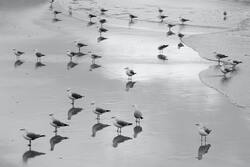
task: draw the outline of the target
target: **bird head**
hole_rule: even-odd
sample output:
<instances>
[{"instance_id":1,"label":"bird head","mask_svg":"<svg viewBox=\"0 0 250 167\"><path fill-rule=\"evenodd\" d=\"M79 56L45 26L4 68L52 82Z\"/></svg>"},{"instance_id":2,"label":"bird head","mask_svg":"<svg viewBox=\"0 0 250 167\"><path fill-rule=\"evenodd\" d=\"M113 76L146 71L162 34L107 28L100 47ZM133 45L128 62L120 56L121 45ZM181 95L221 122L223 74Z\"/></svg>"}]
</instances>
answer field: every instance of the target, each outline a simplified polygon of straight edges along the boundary
<instances>
[{"instance_id":1,"label":"bird head","mask_svg":"<svg viewBox=\"0 0 250 167\"><path fill-rule=\"evenodd\" d=\"M38 49L33 49L33 50L35 53L38 52Z\"/></svg>"},{"instance_id":2,"label":"bird head","mask_svg":"<svg viewBox=\"0 0 250 167\"><path fill-rule=\"evenodd\" d=\"M71 88L69 88L68 87L67 92L70 92L71 90Z\"/></svg>"},{"instance_id":3,"label":"bird head","mask_svg":"<svg viewBox=\"0 0 250 167\"><path fill-rule=\"evenodd\" d=\"M112 117L110 118L112 119L116 119L116 117L114 116Z\"/></svg>"},{"instance_id":4,"label":"bird head","mask_svg":"<svg viewBox=\"0 0 250 167\"><path fill-rule=\"evenodd\" d=\"M16 51L16 49L14 48L11 50Z\"/></svg>"},{"instance_id":5,"label":"bird head","mask_svg":"<svg viewBox=\"0 0 250 167\"><path fill-rule=\"evenodd\" d=\"M93 101L89 104L94 105L95 105L95 102Z\"/></svg>"},{"instance_id":6,"label":"bird head","mask_svg":"<svg viewBox=\"0 0 250 167\"><path fill-rule=\"evenodd\" d=\"M51 117L55 115L52 113L48 115L51 116Z\"/></svg>"},{"instance_id":7,"label":"bird head","mask_svg":"<svg viewBox=\"0 0 250 167\"><path fill-rule=\"evenodd\" d=\"M21 128L20 131L26 131L26 129L25 128Z\"/></svg>"},{"instance_id":8,"label":"bird head","mask_svg":"<svg viewBox=\"0 0 250 167\"><path fill-rule=\"evenodd\" d=\"M133 104L132 107L137 108L137 105L135 104Z\"/></svg>"},{"instance_id":9,"label":"bird head","mask_svg":"<svg viewBox=\"0 0 250 167\"><path fill-rule=\"evenodd\" d=\"M128 70L129 70L129 67L127 67L123 69Z\"/></svg>"}]
</instances>

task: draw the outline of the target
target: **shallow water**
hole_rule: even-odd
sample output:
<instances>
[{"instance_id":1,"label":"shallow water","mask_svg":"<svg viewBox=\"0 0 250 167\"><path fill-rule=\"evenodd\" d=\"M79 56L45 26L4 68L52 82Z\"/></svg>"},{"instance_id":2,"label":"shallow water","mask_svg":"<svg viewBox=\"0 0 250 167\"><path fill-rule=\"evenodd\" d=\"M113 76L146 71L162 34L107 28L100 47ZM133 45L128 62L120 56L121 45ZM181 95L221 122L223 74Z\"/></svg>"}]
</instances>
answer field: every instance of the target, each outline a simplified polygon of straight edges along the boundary
<instances>
[{"instance_id":1,"label":"shallow water","mask_svg":"<svg viewBox=\"0 0 250 167\"><path fill-rule=\"evenodd\" d=\"M33 35L16 40L10 37L0 41L2 53L1 58L1 71L0 100L2 105L0 133L2 133L0 146L1 160L14 166L32 166L36 167L49 166L110 166L199 166L246 166L249 162L250 151L244 147L250 144L248 117L244 110L233 105L222 95L201 83L199 76L200 71L207 69L210 63L199 57L198 53L186 46L178 50L177 45L180 41L176 36L166 37L166 32L162 30L162 24L152 24L146 31L136 24L129 28L126 20L122 22L122 26L107 25L110 30L105 36L108 40L97 43L98 34L95 27L87 27L86 22L64 16L59 16L63 21L56 23L51 22L52 15L47 12L35 23L44 31L39 31L38 35ZM69 70L68 59L65 54L66 48L73 49L73 41L79 38L90 45L83 50L84 53L92 52L102 55L102 59L95 61L103 67L90 71L91 61L88 55L73 60L78 64ZM110 118L117 115L128 121L134 122L132 104L137 104L143 113L145 118L141 123L141 127L132 126L123 129L122 136L118 136ZM200 162L196 157L201 155L200 139L195 126L196 122L203 122L213 130L207 141L211 146ZM53 129L49 124L49 113L54 113L55 117L70 124L69 128L59 129L58 135L69 138L56 144ZM32 131L46 134L46 137L34 142L32 148L33 152L28 150L27 143L19 132L19 128L27 128ZM66 96L66 91L69 87L78 92L84 94L86 98L76 103L75 108L83 108L80 112L75 113ZM207 28L196 26L186 26L175 29L188 34L216 32L222 30L217 28ZM111 109L111 113L102 116L100 124L98 124L89 104L94 100L99 106ZM11 52L12 47L25 48L26 54L22 59L24 63L17 66ZM48 55L42 61L46 66L36 67L32 49L37 48ZM158 52L157 47L166 42L170 44L166 51L169 61L163 62L157 59ZM132 88L128 81L123 69L127 66L133 67L138 74L133 78L134 84ZM157 27L157 31L151 31L153 27ZM107 2L107 8L112 5ZM51 145L55 147L51 152ZM82 16L80 12L76 17ZM100 127L104 128L98 131Z\"/></svg>"}]
</instances>

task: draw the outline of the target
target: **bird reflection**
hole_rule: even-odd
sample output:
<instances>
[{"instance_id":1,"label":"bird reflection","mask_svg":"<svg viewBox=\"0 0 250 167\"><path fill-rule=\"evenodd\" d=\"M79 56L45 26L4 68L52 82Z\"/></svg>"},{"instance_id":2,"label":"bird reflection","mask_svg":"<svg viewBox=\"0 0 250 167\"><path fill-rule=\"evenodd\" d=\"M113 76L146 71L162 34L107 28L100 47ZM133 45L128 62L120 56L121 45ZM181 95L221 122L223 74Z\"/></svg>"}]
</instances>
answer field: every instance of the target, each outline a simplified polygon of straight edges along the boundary
<instances>
[{"instance_id":1,"label":"bird reflection","mask_svg":"<svg viewBox=\"0 0 250 167\"><path fill-rule=\"evenodd\" d=\"M38 61L35 65L35 67L36 69L46 66L46 64L39 62Z\"/></svg>"},{"instance_id":2,"label":"bird reflection","mask_svg":"<svg viewBox=\"0 0 250 167\"><path fill-rule=\"evenodd\" d=\"M72 61L71 61L67 63L67 68L68 70L73 68L79 64Z\"/></svg>"},{"instance_id":3,"label":"bird reflection","mask_svg":"<svg viewBox=\"0 0 250 167\"><path fill-rule=\"evenodd\" d=\"M135 81L128 81L126 84L126 91L128 91L133 88L136 83Z\"/></svg>"},{"instance_id":4,"label":"bird reflection","mask_svg":"<svg viewBox=\"0 0 250 167\"><path fill-rule=\"evenodd\" d=\"M87 24L87 26L91 26L97 23L95 22L89 21Z\"/></svg>"},{"instance_id":5,"label":"bird reflection","mask_svg":"<svg viewBox=\"0 0 250 167\"><path fill-rule=\"evenodd\" d=\"M93 62L90 66L89 72L90 71L92 71L93 70L101 67L102 66L94 63Z\"/></svg>"},{"instance_id":6,"label":"bird reflection","mask_svg":"<svg viewBox=\"0 0 250 167\"><path fill-rule=\"evenodd\" d=\"M101 123L98 121L97 123L92 126L92 135L90 136L95 137L97 132L111 125Z\"/></svg>"},{"instance_id":7,"label":"bird reflection","mask_svg":"<svg viewBox=\"0 0 250 167\"><path fill-rule=\"evenodd\" d=\"M119 144L128 140L131 140L133 138L121 135L117 135L117 136L113 138L113 146L114 148L118 147Z\"/></svg>"},{"instance_id":8,"label":"bird reflection","mask_svg":"<svg viewBox=\"0 0 250 167\"><path fill-rule=\"evenodd\" d=\"M55 136L53 136L50 140L50 144L51 148L50 149L52 152L54 149L55 145L63 141L64 140L68 139L68 137L65 137L55 134Z\"/></svg>"},{"instance_id":9,"label":"bird reflection","mask_svg":"<svg viewBox=\"0 0 250 167\"><path fill-rule=\"evenodd\" d=\"M101 36L97 38L97 42L100 42L106 40L107 39L109 39Z\"/></svg>"},{"instance_id":10,"label":"bird reflection","mask_svg":"<svg viewBox=\"0 0 250 167\"><path fill-rule=\"evenodd\" d=\"M206 145L201 145L198 149L198 154L197 158L198 160L202 160L203 156L203 155L207 154L209 149L211 146L211 144L204 144Z\"/></svg>"},{"instance_id":11,"label":"bird reflection","mask_svg":"<svg viewBox=\"0 0 250 167\"><path fill-rule=\"evenodd\" d=\"M23 155L23 163L27 163L29 159L34 158L41 155L45 155L45 153L39 152L32 150L31 151L31 146L28 151L26 151Z\"/></svg>"},{"instance_id":12,"label":"bird reflection","mask_svg":"<svg viewBox=\"0 0 250 167\"><path fill-rule=\"evenodd\" d=\"M75 54L77 55L75 56L80 57L85 56L87 54L80 52L79 52Z\"/></svg>"},{"instance_id":13,"label":"bird reflection","mask_svg":"<svg viewBox=\"0 0 250 167\"><path fill-rule=\"evenodd\" d=\"M57 18L53 18L52 21L52 22L56 23L55 22L63 21L62 20Z\"/></svg>"},{"instance_id":14,"label":"bird reflection","mask_svg":"<svg viewBox=\"0 0 250 167\"><path fill-rule=\"evenodd\" d=\"M138 134L142 132L142 127L139 125L138 125L134 127L134 138L136 138Z\"/></svg>"},{"instance_id":15,"label":"bird reflection","mask_svg":"<svg viewBox=\"0 0 250 167\"><path fill-rule=\"evenodd\" d=\"M77 115L78 113L82 111L82 108L77 108L73 107L69 109L68 114L68 120L72 120L71 119L73 115Z\"/></svg>"},{"instance_id":16,"label":"bird reflection","mask_svg":"<svg viewBox=\"0 0 250 167\"><path fill-rule=\"evenodd\" d=\"M14 64L15 69L16 68L20 66L25 62L21 60L16 60Z\"/></svg>"}]
</instances>

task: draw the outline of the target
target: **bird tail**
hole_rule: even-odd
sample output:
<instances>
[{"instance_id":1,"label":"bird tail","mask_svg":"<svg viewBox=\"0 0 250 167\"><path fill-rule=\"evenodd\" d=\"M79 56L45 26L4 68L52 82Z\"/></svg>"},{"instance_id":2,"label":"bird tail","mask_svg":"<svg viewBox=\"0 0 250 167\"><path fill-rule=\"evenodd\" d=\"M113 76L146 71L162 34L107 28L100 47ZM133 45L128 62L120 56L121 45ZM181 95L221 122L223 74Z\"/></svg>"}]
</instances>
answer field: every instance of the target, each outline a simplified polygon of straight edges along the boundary
<instances>
[{"instance_id":1,"label":"bird tail","mask_svg":"<svg viewBox=\"0 0 250 167\"><path fill-rule=\"evenodd\" d=\"M64 126L68 126L70 125L65 123Z\"/></svg>"},{"instance_id":2,"label":"bird tail","mask_svg":"<svg viewBox=\"0 0 250 167\"><path fill-rule=\"evenodd\" d=\"M128 123L128 125L132 125L132 123Z\"/></svg>"},{"instance_id":3,"label":"bird tail","mask_svg":"<svg viewBox=\"0 0 250 167\"><path fill-rule=\"evenodd\" d=\"M45 137L45 135L40 135L40 137Z\"/></svg>"},{"instance_id":4,"label":"bird tail","mask_svg":"<svg viewBox=\"0 0 250 167\"><path fill-rule=\"evenodd\" d=\"M106 110L106 112L111 112L111 110Z\"/></svg>"}]
</instances>

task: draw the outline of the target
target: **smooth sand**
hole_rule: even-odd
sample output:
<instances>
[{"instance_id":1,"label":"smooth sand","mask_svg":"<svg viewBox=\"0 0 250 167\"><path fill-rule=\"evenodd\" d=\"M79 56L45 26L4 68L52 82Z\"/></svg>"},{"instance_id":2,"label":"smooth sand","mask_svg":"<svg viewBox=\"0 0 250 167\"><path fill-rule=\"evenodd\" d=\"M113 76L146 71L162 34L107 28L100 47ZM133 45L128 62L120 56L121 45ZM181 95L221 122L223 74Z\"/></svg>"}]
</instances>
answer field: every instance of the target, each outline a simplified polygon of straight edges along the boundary
<instances>
[{"instance_id":1,"label":"smooth sand","mask_svg":"<svg viewBox=\"0 0 250 167\"><path fill-rule=\"evenodd\" d=\"M199 78L199 73L207 68L211 63L204 60L192 49L186 46L180 50L177 49L178 40L175 36L167 38L170 47L167 51L170 61L164 62L157 60L157 47L166 41L165 31L156 31L142 30L139 22L132 27L107 25L109 32L105 35L108 39L100 43L96 41L98 34L95 26L87 27L87 22L66 16L57 16L64 21L52 23L52 16L46 5L38 8L44 10L38 18L27 18L24 26L21 21L17 26L25 27L23 33L6 34L5 38L0 40L0 45L2 52L0 77L1 75L0 98L2 106L0 121L1 143L1 158L3 165L10 163L14 166L24 166L23 158L32 167L72 166L77 167L84 166L142 166L146 167L155 166L163 167L168 166L248 166L250 151L246 148L250 143L248 118L245 110L234 105L218 92L204 85ZM122 137L117 137L115 126L109 126L99 131L93 137L93 130L96 124L95 116L91 110L90 104L93 100L100 106L113 110L102 117L101 123L111 125L110 117L116 115L128 121L134 122L132 104L137 104L144 114L145 119L141 123L141 129L133 126L123 129ZM67 69L68 58L65 53L66 49L74 49L73 42L77 38L90 45L83 49L83 53L94 52L104 57L96 62L103 67L90 71L90 54L74 60L78 65L71 69ZM195 126L196 122L203 122L214 130L207 140L211 147L201 161L196 159L200 145L200 139ZM53 129L49 124L49 113L54 113L56 117L70 124L70 127L59 130L59 135L70 138L56 145L54 151L50 151L50 140L54 136ZM45 138L33 142L32 150L45 154L31 159L26 144L20 133L19 128L27 128L33 131L46 134ZM65 93L68 87L87 96L84 100L77 102L76 107L83 108L81 112L71 117L72 110ZM134 79L136 85L127 92L126 88L127 80L123 69L125 66L133 67L138 74ZM215 32L222 30L219 28L209 28L188 26L178 29L189 34ZM28 52L23 58L24 64L14 68L15 59L11 52L12 47ZM44 67L35 68L35 58L32 52L35 47L48 55L43 59ZM33 34L29 34L29 28L28 24L36 27ZM134 138L134 132L143 131ZM162 25L157 24L158 29L162 29ZM130 139L121 143L124 139Z\"/></svg>"}]
</instances>

